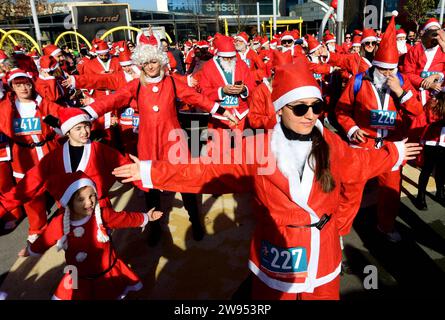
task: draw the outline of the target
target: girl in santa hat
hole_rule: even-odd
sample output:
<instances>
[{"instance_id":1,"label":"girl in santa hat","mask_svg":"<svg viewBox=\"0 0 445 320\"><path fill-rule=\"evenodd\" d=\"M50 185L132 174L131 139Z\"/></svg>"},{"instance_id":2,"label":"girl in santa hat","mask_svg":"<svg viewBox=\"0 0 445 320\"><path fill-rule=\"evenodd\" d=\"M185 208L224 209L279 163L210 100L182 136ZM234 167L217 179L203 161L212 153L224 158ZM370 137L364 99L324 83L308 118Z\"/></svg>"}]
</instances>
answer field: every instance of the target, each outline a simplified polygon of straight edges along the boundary
<instances>
[{"instance_id":1,"label":"girl in santa hat","mask_svg":"<svg viewBox=\"0 0 445 320\"><path fill-rule=\"evenodd\" d=\"M64 250L67 265L71 266L71 272L64 275L55 291L52 300L99 300L122 299L131 291L137 291L143 288L139 278L123 261L119 259L113 247L110 229L146 227L147 222L157 220L162 216L162 212L151 209L148 213L130 212L116 212L110 207L100 207L97 200L97 194L94 182L80 170L75 173L64 175L53 181L48 187L50 192L58 195L58 199L63 208L63 213L55 217L40 238L28 246L24 256L39 256L55 244L58 250Z\"/></svg>"},{"instance_id":2,"label":"girl in santa hat","mask_svg":"<svg viewBox=\"0 0 445 320\"><path fill-rule=\"evenodd\" d=\"M243 192L254 192L259 205L254 211L257 219L250 250L249 267L253 275L252 298L261 300L278 299L339 299L341 260L341 249L339 236L347 234L359 207L364 184L370 178L399 166L405 160L412 159L421 149L418 145L404 141L389 143L379 150L351 148L339 136L324 128L318 118L323 109L323 101L320 88L311 73L305 61L298 60L291 64L276 67L272 89L272 101L280 120L267 135L258 134L246 138L240 151L243 159L221 164L173 164L167 161L140 161L134 157L135 163L116 168L113 173L118 177L126 178L123 183L141 179L144 187L185 192L216 193Z\"/></svg>"}]
</instances>

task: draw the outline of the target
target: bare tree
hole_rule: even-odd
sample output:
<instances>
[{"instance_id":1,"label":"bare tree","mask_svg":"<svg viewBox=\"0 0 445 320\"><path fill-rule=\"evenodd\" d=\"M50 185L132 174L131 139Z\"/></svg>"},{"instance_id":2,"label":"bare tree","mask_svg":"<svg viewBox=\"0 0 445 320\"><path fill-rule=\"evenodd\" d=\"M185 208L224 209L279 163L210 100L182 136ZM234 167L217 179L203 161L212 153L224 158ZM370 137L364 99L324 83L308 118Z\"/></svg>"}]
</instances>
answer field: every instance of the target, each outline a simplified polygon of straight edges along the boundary
<instances>
[{"instance_id":1,"label":"bare tree","mask_svg":"<svg viewBox=\"0 0 445 320\"><path fill-rule=\"evenodd\" d=\"M416 24L416 32L418 32L421 24L429 18L427 13L436 8L437 4L435 0L407 0L404 9L407 12L408 20Z\"/></svg>"}]
</instances>

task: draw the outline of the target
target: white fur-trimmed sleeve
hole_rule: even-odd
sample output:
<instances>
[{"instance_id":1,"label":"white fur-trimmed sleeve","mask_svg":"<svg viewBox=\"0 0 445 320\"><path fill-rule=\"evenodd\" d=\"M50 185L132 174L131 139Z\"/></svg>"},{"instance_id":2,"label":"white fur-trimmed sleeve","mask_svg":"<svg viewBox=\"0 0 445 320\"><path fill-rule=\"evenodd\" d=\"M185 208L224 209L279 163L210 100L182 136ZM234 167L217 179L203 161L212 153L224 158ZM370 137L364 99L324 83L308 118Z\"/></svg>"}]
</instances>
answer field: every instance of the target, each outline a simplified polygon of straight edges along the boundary
<instances>
[{"instance_id":1,"label":"white fur-trimmed sleeve","mask_svg":"<svg viewBox=\"0 0 445 320\"><path fill-rule=\"evenodd\" d=\"M244 94L240 93L242 94L240 94L241 98L246 99L249 95L249 90L247 86L243 86L246 88L246 93Z\"/></svg>"},{"instance_id":2,"label":"white fur-trimmed sleeve","mask_svg":"<svg viewBox=\"0 0 445 320\"><path fill-rule=\"evenodd\" d=\"M219 103L215 102L214 106L213 107L210 111L210 114L215 114L219 107L220 107Z\"/></svg>"},{"instance_id":3,"label":"white fur-trimmed sleeve","mask_svg":"<svg viewBox=\"0 0 445 320\"><path fill-rule=\"evenodd\" d=\"M143 223L139 226L144 229L148 223L149 222L149 218L148 213L143 213L144 218Z\"/></svg>"},{"instance_id":4,"label":"white fur-trimmed sleeve","mask_svg":"<svg viewBox=\"0 0 445 320\"><path fill-rule=\"evenodd\" d=\"M401 105L402 104L406 102L413 97L413 94L411 90L410 89L400 101Z\"/></svg>"},{"instance_id":5,"label":"white fur-trimmed sleeve","mask_svg":"<svg viewBox=\"0 0 445 320\"><path fill-rule=\"evenodd\" d=\"M151 171L152 161L150 160L140 161L140 174L142 182L143 187L146 188L153 188L153 186L151 176Z\"/></svg>"},{"instance_id":6,"label":"white fur-trimmed sleeve","mask_svg":"<svg viewBox=\"0 0 445 320\"><path fill-rule=\"evenodd\" d=\"M93 119L98 119L99 117L97 113L95 111L91 106L88 105L83 108L82 109L86 111Z\"/></svg>"},{"instance_id":7,"label":"white fur-trimmed sleeve","mask_svg":"<svg viewBox=\"0 0 445 320\"><path fill-rule=\"evenodd\" d=\"M348 131L347 135L350 141L351 139L352 141L352 136L356 131L360 129L358 126L354 126Z\"/></svg>"},{"instance_id":8,"label":"white fur-trimmed sleeve","mask_svg":"<svg viewBox=\"0 0 445 320\"><path fill-rule=\"evenodd\" d=\"M405 156L405 149L404 142L402 141L396 141L398 142L394 142L394 144L396 147L398 151L398 155L399 155L398 159L396 163L393 167L391 171L397 171L403 163Z\"/></svg>"}]
</instances>

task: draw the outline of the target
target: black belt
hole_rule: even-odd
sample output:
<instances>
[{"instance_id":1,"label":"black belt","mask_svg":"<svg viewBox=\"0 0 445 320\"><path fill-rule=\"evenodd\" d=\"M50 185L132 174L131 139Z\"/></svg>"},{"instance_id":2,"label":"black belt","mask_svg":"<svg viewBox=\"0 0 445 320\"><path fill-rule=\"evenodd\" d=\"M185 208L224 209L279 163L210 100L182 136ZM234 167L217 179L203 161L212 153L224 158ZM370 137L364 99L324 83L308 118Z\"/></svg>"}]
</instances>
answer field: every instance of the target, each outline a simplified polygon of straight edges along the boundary
<instances>
[{"instance_id":1,"label":"black belt","mask_svg":"<svg viewBox=\"0 0 445 320\"><path fill-rule=\"evenodd\" d=\"M296 225L287 225L287 227L294 228L306 228L315 227L320 230L322 230L322 229L331 218L331 215L325 214L324 214L320 220L316 223L305 225L298 226Z\"/></svg>"},{"instance_id":2,"label":"black belt","mask_svg":"<svg viewBox=\"0 0 445 320\"><path fill-rule=\"evenodd\" d=\"M14 140L12 141L16 144L22 147L29 148L41 147L45 145L48 142L53 140L56 134L54 131L53 133L49 134L45 139L39 142L26 143Z\"/></svg>"},{"instance_id":3,"label":"black belt","mask_svg":"<svg viewBox=\"0 0 445 320\"><path fill-rule=\"evenodd\" d=\"M89 280L95 280L103 276L107 273L112 270L112 269L115 265L117 261L117 257L115 257L113 262L108 268L101 272L97 274L88 275L84 276L78 276L82 279ZM111 251L111 248L110 249Z\"/></svg>"}]
</instances>

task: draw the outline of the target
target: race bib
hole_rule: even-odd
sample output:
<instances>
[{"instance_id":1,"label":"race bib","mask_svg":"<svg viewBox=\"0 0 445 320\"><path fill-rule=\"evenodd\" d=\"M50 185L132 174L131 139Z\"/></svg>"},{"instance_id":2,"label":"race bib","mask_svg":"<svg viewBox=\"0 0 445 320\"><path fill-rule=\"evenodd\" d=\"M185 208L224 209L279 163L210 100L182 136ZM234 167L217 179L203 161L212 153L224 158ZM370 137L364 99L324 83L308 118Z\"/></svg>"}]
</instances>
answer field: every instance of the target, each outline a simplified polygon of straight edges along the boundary
<instances>
[{"instance_id":1,"label":"race bib","mask_svg":"<svg viewBox=\"0 0 445 320\"><path fill-rule=\"evenodd\" d=\"M139 115L133 115L132 120L133 129L134 128L138 128L139 126Z\"/></svg>"},{"instance_id":2,"label":"race bib","mask_svg":"<svg viewBox=\"0 0 445 320\"><path fill-rule=\"evenodd\" d=\"M261 243L261 267L274 274L278 277L284 278L307 277L307 259L306 248L302 247L281 248L273 245L267 241L263 240Z\"/></svg>"},{"instance_id":3,"label":"race bib","mask_svg":"<svg viewBox=\"0 0 445 320\"><path fill-rule=\"evenodd\" d=\"M440 74L440 72L434 71L422 71L420 75L422 79L423 78L426 78L432 75Z\"/></svg>"},{"instance_id":4,"label":"race bib","mask_svg":"<svg viewBox=\"0 0 445 320\"><path fill-rule=\"evenodd\" d=\"M31 118L17 118L13 120L13 127L15 135L19 136L36 134L40 134L42 133L41 128L41 123L40 118L33 117Z\"/></svg>"},{"instance_id":5,"label":"race bib","mask_svg":"<svg viewBox=\"0 0 445 320\"><path fill-rule=\"evenodd\" d=\"M227 96L225 96L223 101L221 102L221 106L227 108L237 108L239 105L238 97L229 95Z\"/></svg>"},{"instance_id":6,"label":"race bib","mask_svg":"<svg viewBox=\"0 0 445 320\"><path fill-rule=\"evenodd\" d=\"M371 115L370 124L372 128L391 130L394 130L397 116L397 112L395 111L383 110L371 110Z\"/></svg>"},{"instance_id":7,"label":"race bib","mask_svg":"<svg viewBox=\"0 0 445 320\"><path fill-rule=\"evenodd\" d=\"M313 74L315 79L317 80L321 80L322 79L322 75L317 73L315 73Z\"/></svg>"},{"instance_id":8,"label":"race bib","mask_svg":"<svg viewBox=\"0 0 445 320\"><path fill-rule=\"evenodd\" d=\"M123 113L121 115L121 120L126 121L133 121L134 111L134 109L130 107L126 109L125 109Z\"/></svg>"}]
</instances>

